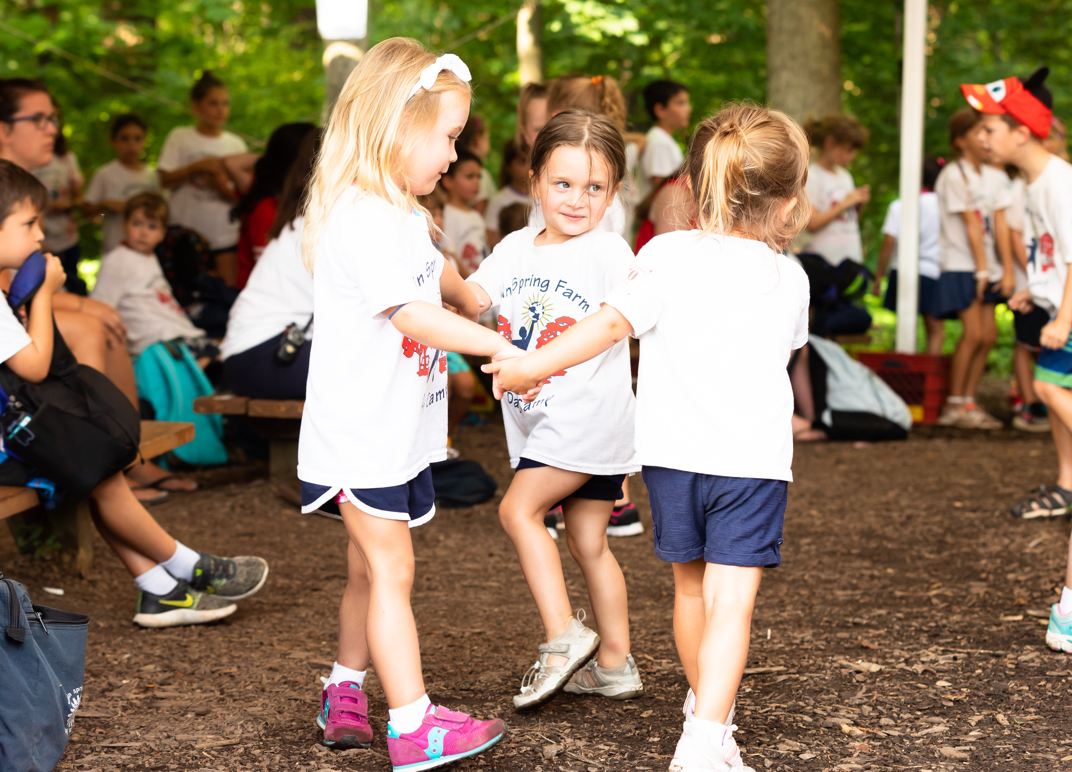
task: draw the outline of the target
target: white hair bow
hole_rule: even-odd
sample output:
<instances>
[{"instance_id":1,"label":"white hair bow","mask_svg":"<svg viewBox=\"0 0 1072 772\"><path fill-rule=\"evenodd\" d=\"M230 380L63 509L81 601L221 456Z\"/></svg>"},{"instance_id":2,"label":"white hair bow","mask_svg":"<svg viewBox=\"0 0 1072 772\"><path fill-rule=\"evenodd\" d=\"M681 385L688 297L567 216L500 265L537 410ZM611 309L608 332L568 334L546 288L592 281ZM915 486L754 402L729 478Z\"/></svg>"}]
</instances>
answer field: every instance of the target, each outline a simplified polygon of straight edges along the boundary
<instances>
[{"instance_id":1,"label":"white hair bow","mask_svg":"<svg viewBox=\"0 0 1072 772\"><path fill-rule=\"evenodd\" d=\"M412 98L422 89L428 90L432 88L440 72L445 71L450 71L465 82L471 81L471 73L466 64L456 54L444 54L423 70L417 82L412 88L407 100Z\"/></svg>"}]
</instances>

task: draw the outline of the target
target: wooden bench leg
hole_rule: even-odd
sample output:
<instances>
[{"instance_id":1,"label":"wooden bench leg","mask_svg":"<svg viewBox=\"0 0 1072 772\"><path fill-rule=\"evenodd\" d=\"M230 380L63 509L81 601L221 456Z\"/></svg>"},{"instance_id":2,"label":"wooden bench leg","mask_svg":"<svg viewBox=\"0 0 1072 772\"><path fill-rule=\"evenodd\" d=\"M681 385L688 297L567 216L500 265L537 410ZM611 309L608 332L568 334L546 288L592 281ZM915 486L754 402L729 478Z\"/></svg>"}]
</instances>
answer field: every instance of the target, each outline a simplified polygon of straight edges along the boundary
<instances>
[{"instance_id":1,"label":"wooden bench leg","mask_svg":"<svg viewBox=\"0 0 1072 772\"><path fill-rule=\"evenodd\" d=\"M270 440L270 447L269 470L270 476L273 480L285 482L296 482L296 470L298 459L298 439L275 438Z\"/></svg>"},{"instance_id":2,"label":"wooden bench leg","mask_svg":"<svg viewBox=\"0 0 1072 772\"><path fill-rule=\"evenodd\" d=\"M42 540L50 541L59 548L59 554L62 565L73 572L84 574L92 567L94 527L88 501L77 501L67 498L51 511L37 508L8 518L8 524L17 541L25 538L27 531L40 533ZM25 545L25 549L32 551L33 545Z\"/></svg>"}]
</instances>

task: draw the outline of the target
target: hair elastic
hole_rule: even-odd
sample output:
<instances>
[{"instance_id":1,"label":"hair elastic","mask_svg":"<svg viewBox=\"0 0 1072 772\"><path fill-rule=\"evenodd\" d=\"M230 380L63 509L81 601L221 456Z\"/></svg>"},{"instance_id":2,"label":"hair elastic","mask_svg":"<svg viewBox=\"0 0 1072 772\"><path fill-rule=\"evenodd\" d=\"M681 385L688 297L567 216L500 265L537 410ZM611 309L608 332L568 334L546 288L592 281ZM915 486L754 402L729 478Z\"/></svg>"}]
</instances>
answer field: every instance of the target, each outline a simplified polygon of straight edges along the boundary
<instances>
[{"instance_id":1,"label":"hair elastic","mask_svg":"<svg viewBox=\"0 0 1072 772\"><path fill-rule=\"evenodd\" d=\"M446 54L439 57L422 71L417 82L410 91L407 101L417 94L421 89L430 90L441 72L449 71L465 82L470 82L472 77L469 68L456 54Z\"/></svg>"}]
</instances>

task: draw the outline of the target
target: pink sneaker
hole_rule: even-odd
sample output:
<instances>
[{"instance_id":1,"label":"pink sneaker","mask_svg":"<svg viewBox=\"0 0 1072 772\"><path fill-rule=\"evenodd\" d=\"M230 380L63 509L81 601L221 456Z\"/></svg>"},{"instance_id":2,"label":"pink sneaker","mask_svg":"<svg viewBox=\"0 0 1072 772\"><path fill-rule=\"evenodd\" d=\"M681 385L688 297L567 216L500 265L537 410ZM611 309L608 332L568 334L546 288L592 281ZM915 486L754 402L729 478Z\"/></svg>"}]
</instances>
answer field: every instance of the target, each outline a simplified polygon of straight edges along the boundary
<instances>
[{"instance_id":1,"label":"pink sneaker","mask_svg":"<svg viewBox=\"0 0 1072 772\"><path fill-rule=\"evenodd\" d=\"M412 732L399 735L392 726L388 725L388 747L394 772L418 772L444 766L461 759L482 753L502 739L506 732L506 725L501 719L478 721L463 713L450 711L443 706L430 706L420 727Z\"/></svg>"},{"instance_id":2,"label":"pink sneaker","mask_svg":"<svg viewBox=\"0 0 1072 772\"><path fill-rule=\"evenodd\" d=\"M345 749L370 746L372 739L372 732L368 719L367 697L356 683L347 681L339 685L327 685L322 692L321 711L318 715L316 723L324 732L324 744L331 747Z\"/></svg>"}]
</instances>

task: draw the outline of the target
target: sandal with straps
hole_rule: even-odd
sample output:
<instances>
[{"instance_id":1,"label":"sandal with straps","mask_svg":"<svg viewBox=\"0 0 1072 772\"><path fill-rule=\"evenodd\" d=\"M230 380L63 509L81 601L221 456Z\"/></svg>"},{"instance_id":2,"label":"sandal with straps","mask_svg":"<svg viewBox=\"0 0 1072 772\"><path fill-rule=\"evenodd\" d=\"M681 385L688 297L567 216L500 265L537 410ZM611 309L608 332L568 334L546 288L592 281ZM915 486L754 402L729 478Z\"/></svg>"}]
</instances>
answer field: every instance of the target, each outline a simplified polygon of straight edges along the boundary
<instances>
[{"instance_id":1,"label":"sandal with straps","mask_svg":"<svg viewBox=\"0 0 1072 772\"><path fill-rule=\"evenodd\" d=\"M1034 496L1014 506L1011 510L1012 516L1021 519L1036 519L1066 517L1072 515L1072 492L1056 486L1051 487L1042 485Z\"/></svg>"}]
</instances>

